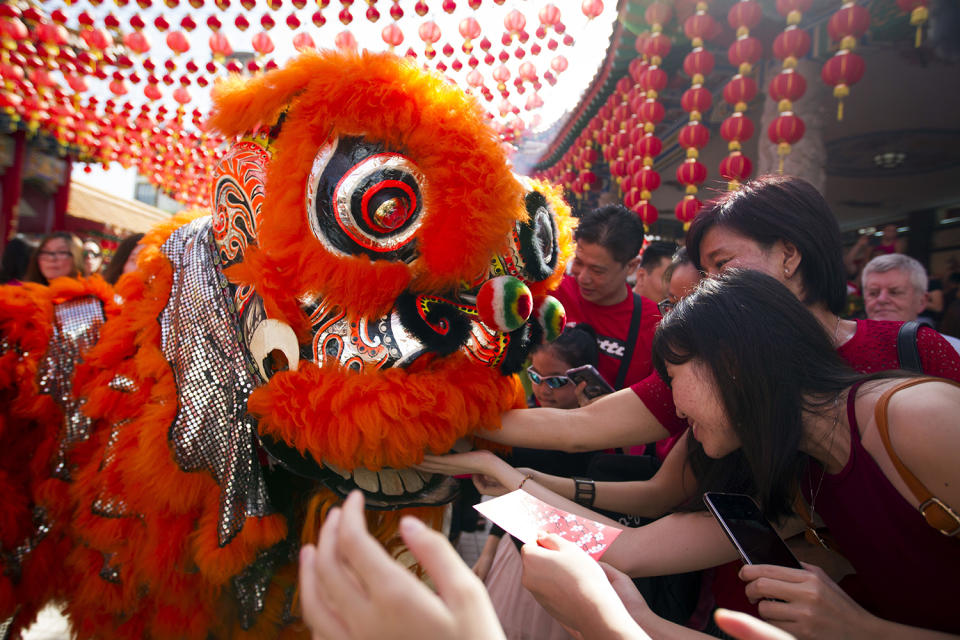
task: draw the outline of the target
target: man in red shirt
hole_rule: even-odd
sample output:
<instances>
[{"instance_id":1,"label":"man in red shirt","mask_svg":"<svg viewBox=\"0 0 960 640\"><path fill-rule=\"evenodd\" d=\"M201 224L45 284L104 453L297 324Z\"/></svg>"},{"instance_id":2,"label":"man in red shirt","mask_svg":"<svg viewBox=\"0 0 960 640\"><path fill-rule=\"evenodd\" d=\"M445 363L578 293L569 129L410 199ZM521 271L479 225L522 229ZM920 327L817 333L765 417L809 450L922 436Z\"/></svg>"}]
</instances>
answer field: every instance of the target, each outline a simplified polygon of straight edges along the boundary
<instances>
[{"instance_id":1,"label":"man in red shirt","mask_svg":"<svg viewBox=\"0 0 960 640\"><path fill-rule=\"evenodd\" d=\"M575 234L576 248L570 275L566 276L553 295L563 303L569 323L586 322L596 330L600 353L598 367L600 374L617 390L644 379L652 370L651 351L652 339L660 317L655 302L633 294L627 283L627 277L636 270L640 260L638 256L643 240L643 225L636 215L620 205L609 205L582 216Z\"/></svg>"}]
</instances>

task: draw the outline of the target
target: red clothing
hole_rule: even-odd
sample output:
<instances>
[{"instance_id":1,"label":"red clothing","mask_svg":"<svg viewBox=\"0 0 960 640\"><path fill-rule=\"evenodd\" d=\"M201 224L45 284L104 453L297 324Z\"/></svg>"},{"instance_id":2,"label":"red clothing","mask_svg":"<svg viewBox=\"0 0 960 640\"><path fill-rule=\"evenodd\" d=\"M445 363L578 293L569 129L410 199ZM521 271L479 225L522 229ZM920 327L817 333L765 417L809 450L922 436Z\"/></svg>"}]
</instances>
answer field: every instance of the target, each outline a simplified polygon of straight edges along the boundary
<instances>
[{"instance_id":1,"label":"red clothing","mask_svg":"<svg viewBox=\"0 0 960 640\"><path fill-rule=\"evenodd\" d=\"M607 306L597 305L582 298L575 278L567 275L553 294L564 306L568 323L574 324L582 322L590 325L597 331L599 352L598 370L607 382L614 386L625 349L634 305L634 297L631 289L626 285L627 296L622 302ZM661 316L654 301L642 297L641 318L632 359L623 386L629 386L647 377L652 372L652 339Z\"/></svg>"},{"instance_id":2,"label":"red clothing","mask_svg":"<svg viewBox=\"0 0 960 640\"><path fill-rule=\"evenodd\" d=\"M850 424L851 450L847 463L839 473L822 475L822 467L812 461L809 474L801 484L805 498L811 502L811 485L815 488L815 510L823 519L841 552L856 569L855 583L858 603L879 617L908 625L954 633L960 632L960 617L955 609L957 599L956 576L960 575L960 545L956 539L946 537L927 524L922 516L894 487L862 444L855 411L856 387L848 394L847 411Z\"/></svg>"},{"instance_id":3,"label":"red clothing","mask_svg":"<svg viewBox=\"0 0 960 640\"><path fill-rule=\"evenodd\" d=\"M836 351L854 370L865 374L900 368L896 345L897 332L903 323L899 322L858 319L855 335ZM960 356L940 334L928 327L921 327L917 335L917 343L924 374L946 378L960 382ZM686 427L686 421L678 418L669 387L655 374L631 387L648 409L671 434L671 446ZM744 583L737 577L741 564L737 561L716 567L713 587L717 605L758 615L756 606L749 603L744 593ZM658 454L661 447L662 441L658 445Z\"/></svg>"}]
</instances>

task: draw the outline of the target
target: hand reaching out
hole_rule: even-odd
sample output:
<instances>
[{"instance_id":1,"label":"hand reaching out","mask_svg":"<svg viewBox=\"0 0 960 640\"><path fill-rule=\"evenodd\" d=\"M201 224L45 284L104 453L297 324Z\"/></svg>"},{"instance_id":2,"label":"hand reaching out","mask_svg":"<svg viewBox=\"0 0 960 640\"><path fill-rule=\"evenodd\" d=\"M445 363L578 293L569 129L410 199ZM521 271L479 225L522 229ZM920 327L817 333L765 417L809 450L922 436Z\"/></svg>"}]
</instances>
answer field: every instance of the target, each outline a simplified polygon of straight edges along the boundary
<instances>
[{"instance_id":1,"label":"hand reaching out","mask_svg":"<svg viewBox=\"0 0 960 640\"><path fill-rule=\"evenodd\" d=\"M307 545L300 552L300 585L303 616L315 639L344 640L371 640L385 638L418 640L422 638L479 640L502 639L503 634L483 585L462 561L446 539L413 517L404 517L399 528L403 540L437 587L436 594L393 559L366 530L362 494L353 491L341 508L331 509L321 530L317 546Z\"/></svg>"}]
</instances>

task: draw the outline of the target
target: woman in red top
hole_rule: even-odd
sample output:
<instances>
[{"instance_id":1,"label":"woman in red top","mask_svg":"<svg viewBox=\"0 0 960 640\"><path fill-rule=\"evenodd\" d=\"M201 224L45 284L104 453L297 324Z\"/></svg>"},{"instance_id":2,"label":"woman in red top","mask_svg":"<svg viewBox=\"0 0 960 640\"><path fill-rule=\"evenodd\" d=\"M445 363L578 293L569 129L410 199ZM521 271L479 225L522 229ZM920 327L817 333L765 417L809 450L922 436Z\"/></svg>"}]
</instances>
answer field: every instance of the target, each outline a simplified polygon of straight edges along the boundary
<instances>
[{"instance_id":1,"label":"woman in red top","mask_svg":"<svg viewBox=\"0 0 960 640\"><path fill-rule=\"evenodd\" d=\"M829 334L840 355L858 372L866 373L899 368L895 337L901 323L840 319L846 296L840 229L826 201L812 185L802 179L785 176L763 176L707 204L692 223L687 239L687 249L697 267L712 277L731 267L757 269L779 280L799 298ZM477 433L488 440L515 446L556 449L573 452L642 445L682 433L688 425L677 413L669 389L656 373L641 382L575 410L525 409L503 413L501 426ZM653 481L633 483L597 483L595 506L623 511L624 503L633 504L633 513L654 518L689 497L683 489L683 449L668 458ZM935 330L922 326L916 339L925 374L960 381L960 357ZM550 488L564 495L573 496L573 480L556 481L550 480Z\"/></svg>"},{"instance_id":2,"label":"woman in red top","mask_svg":"<svg viewBox=\"0 0 960 640\"><path fill-rule=\"evenodd\" d=\"M776 280L755 271L737 270L717 279L710 279L663 320L654 341L654 359L659 373L669 380L679 413L689 419L694 442L689 455L696 477L695 491L739 491L754 494L766 515L790 535L805 527L794 511L798 485L802 489L810 512L824 521L861 579L856 603L812 565L803 570L765 565L746 566L741 572L748 596L759 603L760 615L799 637L944 637L928 630L960 632L960 620L954 610L954 576L960 573L960 543L928 525L918 510L920 501L904 483L880 437L873 417L878 398L903 380L894 373L865 376L850 369L832 347L829 335ZM897 392L889 404L888 423L893 452L944 505L960 513L960 470L955 463L960 433L955 417L960 407L960 387L935 380ZM728 561L737 554L711 517L702 512L673 514L645 527L623 530L602 559L631 575L685 571ZM524 583L550 611L568 616L561 621L596 632L603 620L577 620L575 613L595 609L578 601L576 572L568 572L543 551L526 552ZM524 477L487 451L454 456L507 488L515 487ZM632 612L652 637L670 636L668 625L641 609ZM523 489L550 498L535 482L527 481ZM454 460L430 458L427 462L431 471ZM570 502L563 508L601 519Z\"/></svg>"}]
</instances>

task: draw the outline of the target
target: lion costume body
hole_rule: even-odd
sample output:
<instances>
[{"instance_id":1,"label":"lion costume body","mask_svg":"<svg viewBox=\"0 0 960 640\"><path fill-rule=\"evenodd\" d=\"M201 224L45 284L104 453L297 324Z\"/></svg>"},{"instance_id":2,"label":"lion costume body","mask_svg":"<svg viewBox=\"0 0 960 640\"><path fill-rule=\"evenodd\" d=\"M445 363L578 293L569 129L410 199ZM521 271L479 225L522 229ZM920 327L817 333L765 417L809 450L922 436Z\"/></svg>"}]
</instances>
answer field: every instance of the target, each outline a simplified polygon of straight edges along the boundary
<instances>
[{"instance_id":1,"label":"lion costume body","mask_svg":"<svg viewBox=\"0 0 960 640\"><path fill-rule=\"evenodd\" d=\"M137 271L122 278L115 291L98 278L4 288L0 295L0 616L19 630L49 601L64 601L74 632L82 638L304 637L296 605L296 557L300 544L314 539L325 512L355 486L365 491L370 529L398 556L402 551L395 529L401 514L413 513L438 527L442 508L456 493L452 480L411 470L426 452L442 453L477 427L499 424L499 413L523 401L515 376L532 344L562 329L562 308L546 294L561 275L571 226L566 204L548 185L517 179L475 103L443 80L389 54L323 52L304 55L278 71L218 86L210 126L237 140L218 164L210 214L184 213L146 235Z\"/></svg>"}]
</instances>

